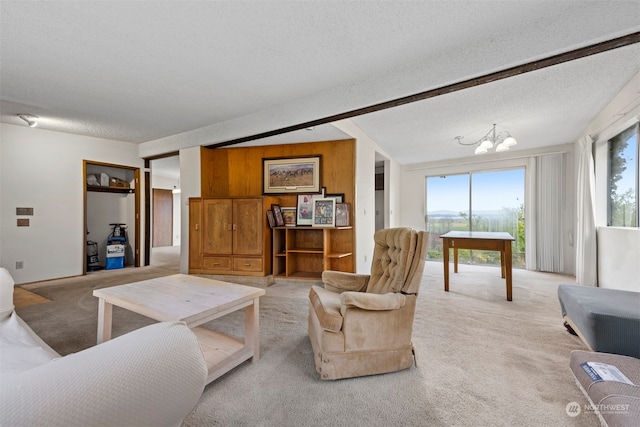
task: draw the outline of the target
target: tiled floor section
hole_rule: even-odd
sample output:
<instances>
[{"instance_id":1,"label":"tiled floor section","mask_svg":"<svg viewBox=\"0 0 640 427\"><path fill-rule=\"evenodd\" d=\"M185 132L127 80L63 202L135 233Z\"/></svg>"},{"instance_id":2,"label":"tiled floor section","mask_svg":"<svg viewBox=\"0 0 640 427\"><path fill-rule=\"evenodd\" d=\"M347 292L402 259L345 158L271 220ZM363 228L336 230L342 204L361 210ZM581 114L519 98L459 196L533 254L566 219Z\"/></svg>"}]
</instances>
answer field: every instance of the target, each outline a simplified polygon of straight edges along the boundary
<instances>
[{"instance_id":1,"label":"tiled floor section","mask_svg":"<svg viewBox=\"0 0 640 427\"><path fill-rule=\"evenodd\" d=\"M14 304L16 308L23 308L28 306L50 302L50 300L37 294L27 290L21 288L16 286L14 289Z\"/></svg>"}]
</instances>

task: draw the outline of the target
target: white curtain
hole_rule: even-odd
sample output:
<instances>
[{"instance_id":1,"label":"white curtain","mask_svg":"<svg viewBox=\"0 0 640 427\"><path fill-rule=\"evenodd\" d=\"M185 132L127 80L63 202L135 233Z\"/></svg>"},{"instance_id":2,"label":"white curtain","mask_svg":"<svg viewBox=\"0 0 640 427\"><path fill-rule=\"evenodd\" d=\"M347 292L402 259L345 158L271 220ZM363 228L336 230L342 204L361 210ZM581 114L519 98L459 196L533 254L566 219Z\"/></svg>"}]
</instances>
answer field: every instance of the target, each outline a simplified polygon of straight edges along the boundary
<instances>
[{"instance_id":1,"label":"white curtain","mask_svg":"<svg viewBox=\"0 0 640 427\"><path fill-rule=\"evenodd\" d=\"M536 232L536 249L537 269L541 271L554 272L563 272L564 264L563 260L564 236L563 216L565 196L564 165L565 155L561 153L537 157L536 178L536 214L538 221Z\"/></svg>"},{"instance_id":2,"label":"white curtain","mask_svg":"<svg viewBox=\"0 0 640 427\"><path fill-rule=\"evenodd\" d=\"M597 286L597 250L595 216L595 187L594 164L592 149L593 140L589 135L580 139L578 143L577 188L577 219L576 242L576 282L583 285Z\"/></svg>"}]
</instances>

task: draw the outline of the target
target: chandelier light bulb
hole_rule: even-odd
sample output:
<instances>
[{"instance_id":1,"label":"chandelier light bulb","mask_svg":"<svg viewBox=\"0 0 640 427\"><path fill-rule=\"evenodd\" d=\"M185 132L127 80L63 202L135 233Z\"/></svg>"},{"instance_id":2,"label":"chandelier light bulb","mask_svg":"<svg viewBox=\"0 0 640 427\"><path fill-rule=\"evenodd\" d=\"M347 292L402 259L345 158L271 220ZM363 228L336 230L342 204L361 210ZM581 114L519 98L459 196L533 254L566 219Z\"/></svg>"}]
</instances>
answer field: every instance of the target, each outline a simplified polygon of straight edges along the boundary
<instances>
[{"instance_id":1,"label":"chandelier light bulb","mask_svg":"<svg viewBox=\"0 0 640 427\"><path fill-rule=\"evenodd\" d=\"M504 142L502 143L500 143L496 148L496 152L500 152L509 150L509 146Z\"/></svg>"},{"instance_id":2,"label":"chandelier light bulb","mask_svg":"<svg viewBox=\"0 0 640 427\"><path fill-rule=\"evenodd\" d=\"M517 143L516 139L511 136L507 137L502 143L508 147L515 146Z\"/></svg>"},{"instance_id":3,"label":"chandelier light bulb","mask_svg":"<svg viewBox=\"0 0 640 427\"><path fill-rule=\"evenodd\" d=\"M486 150L493 148L493 142L489 139L488 138L481 142L480 147Z\"/></svg>"}]
</instances>

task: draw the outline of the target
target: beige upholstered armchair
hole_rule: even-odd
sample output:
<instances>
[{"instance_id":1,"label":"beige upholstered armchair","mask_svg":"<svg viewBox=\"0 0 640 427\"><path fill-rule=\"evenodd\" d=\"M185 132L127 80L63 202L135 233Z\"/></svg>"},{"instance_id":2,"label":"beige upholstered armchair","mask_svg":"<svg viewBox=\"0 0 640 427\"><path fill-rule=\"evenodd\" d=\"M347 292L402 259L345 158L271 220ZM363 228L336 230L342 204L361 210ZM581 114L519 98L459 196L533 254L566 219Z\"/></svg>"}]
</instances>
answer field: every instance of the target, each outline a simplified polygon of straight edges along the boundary
<instances>
[{"instance_id":1,"label":"beige upholstered armchair","mask_svg":"<svg viewBox=\"0 0 640 427\"><path fill-rule=\"evenodd\" d=\"M312 285L309 295L310 300L308 331L314 354L316 369L322 379L337 379L392 372L408 368L413 364L414 357L411 339L416 300L421 281L426 253L427 233L407 228L377 230L374 236L375 244L370 275L365 275L325 270L322 275L324 287Z\"/></svg>"}]
</instances>

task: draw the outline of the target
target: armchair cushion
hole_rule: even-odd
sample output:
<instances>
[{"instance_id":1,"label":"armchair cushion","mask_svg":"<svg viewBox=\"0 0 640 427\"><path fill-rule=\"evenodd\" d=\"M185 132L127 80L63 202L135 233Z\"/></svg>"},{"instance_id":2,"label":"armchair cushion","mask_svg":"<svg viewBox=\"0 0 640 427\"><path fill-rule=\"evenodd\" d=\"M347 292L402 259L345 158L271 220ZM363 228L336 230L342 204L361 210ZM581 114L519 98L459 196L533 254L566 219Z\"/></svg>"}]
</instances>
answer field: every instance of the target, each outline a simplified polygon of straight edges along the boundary
<instances>
[{"instance_id":1,"label":"armchair cushion","mask_svg":"<svg viewBox=\"0 0 640 427\"><path fill-rule=\"evenodd\" d=\"M357 292L345 292L340 295L341 304L345 306L354 306L362 309L371 310L391 310L398 309L404 306L406 301L405 295L396 293L376 294Z\"/></svg>"},{"instance_id":2,"label":"armchair cushion","mask_svg":"<svg viewBox=\"0 0 640 427\"><path fill-rule=\"evenodd\" d=\"M341 303L339 294L315 285L310 288L309 295L311 306L316 314L321 327L326 330L334 332L339 332L342 327L343 318L340 309Z\"/></svg>"},{"instance_id":3,"label":"armchair cushion","mask_svg":"<svg viewBox=\"0 0 640 427\"><path fill-rule=\"evenodd\" d=\"M373 261L371 267L371 277L367 285L366 292L380 294L390 292L399 292L403 290L408 275L410 271L410 265L414 257L416 246L417 232L409 228L397 228L395 229L388 229L375 233L374 238L374 248Z\"/></svg>"},{"instance_id":4,"label":"armchair cushion","mask_svg":"<svg viewBox=\"0 0 640 427\"><path fill-rule=\"evenodd\" d=\"M322 272L322 280L326 289L338 293L346 291L365 291L370 276L361 274L328 270Z\"/></svg>"}]
</instances>

